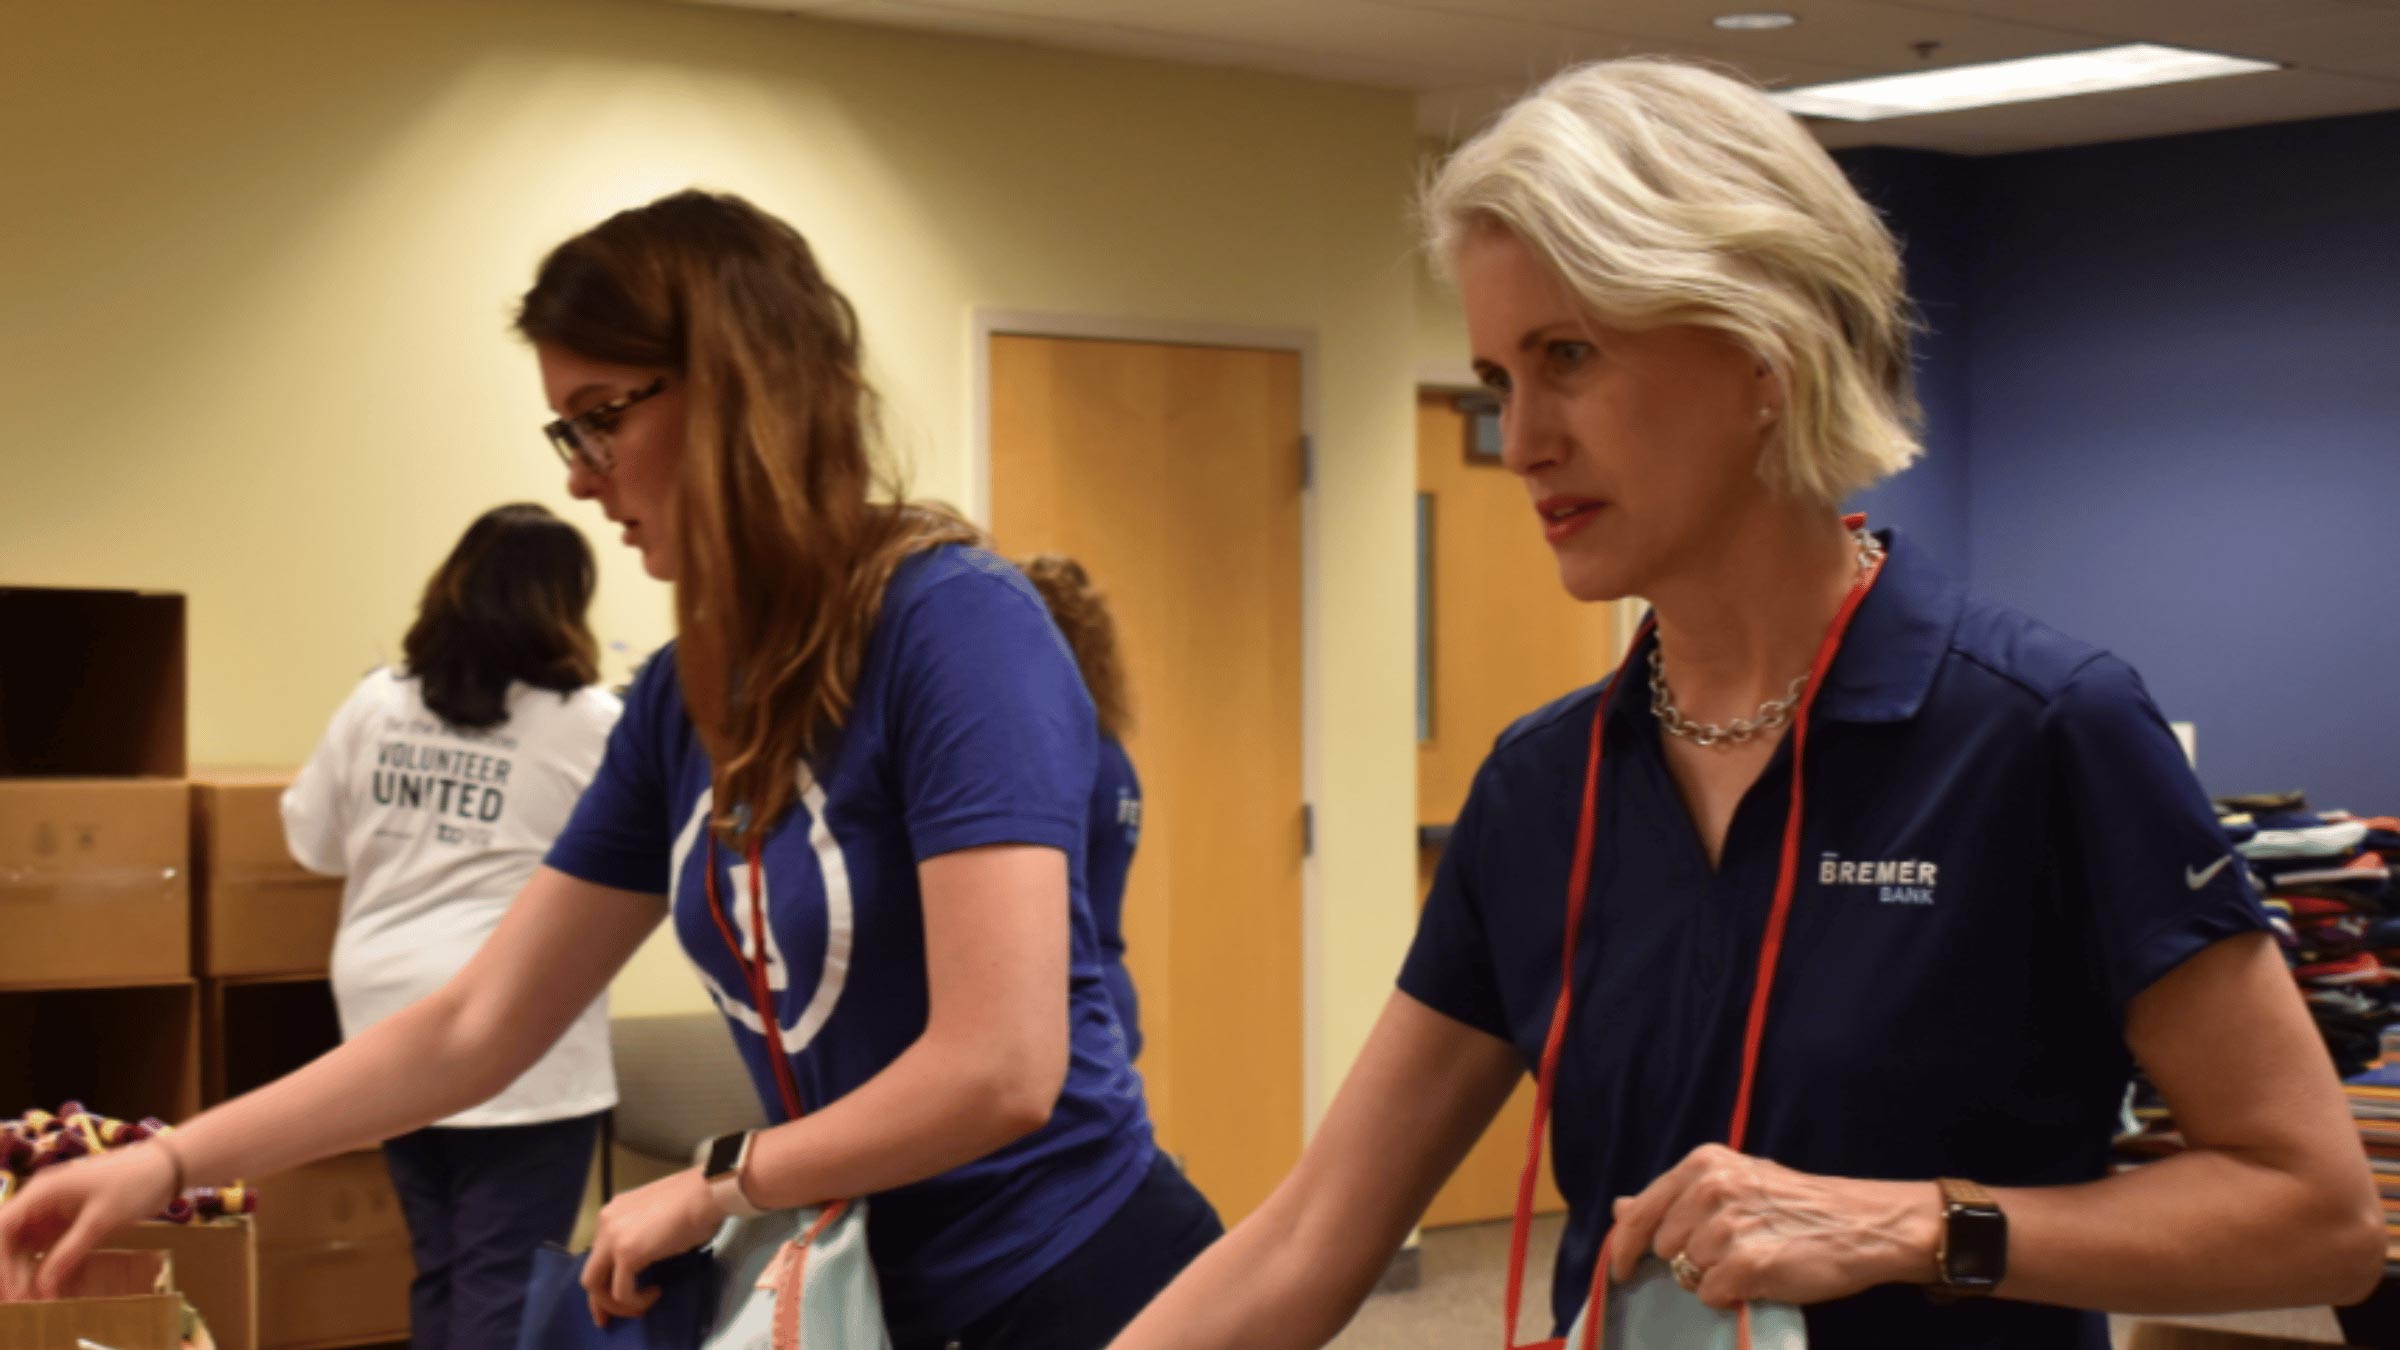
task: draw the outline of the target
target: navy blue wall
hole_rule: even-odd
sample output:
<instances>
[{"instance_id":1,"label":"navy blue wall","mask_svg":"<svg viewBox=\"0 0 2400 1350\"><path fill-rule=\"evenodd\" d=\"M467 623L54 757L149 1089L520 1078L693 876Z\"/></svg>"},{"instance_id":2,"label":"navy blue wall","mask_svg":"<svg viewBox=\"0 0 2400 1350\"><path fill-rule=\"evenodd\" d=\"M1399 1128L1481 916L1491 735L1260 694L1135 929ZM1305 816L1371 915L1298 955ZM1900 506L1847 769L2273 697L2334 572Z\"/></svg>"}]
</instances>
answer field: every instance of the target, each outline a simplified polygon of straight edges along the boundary
<instances>
[{"instance_id":1,"label":"navy blue wall","mask_svg":"<svg viewBox=\"0 0 2400 1350\"><path fill-rule=\"evenodd\" d=\"M1934 458L1869 497L1881 515L1964 533L1964 570L1978 590L2115 650L2140 667L2169 717L2198 722L2201 777L2214 792L2305 786L2320 805L2400 812L2400 606L2386 602L2400 587L2400 115L2387 114L1976 160L1887 151L1849 152L1842 161L1907 241L1911 276L1936 328L1922 361Z\"/></svg>"},{"instance_id":2,"label":"navy blue wall","mask_svg":"<svg viewBox=\"0 0 2400 1350\"><path fill-rule=\"evenodd\" d=\"M1968 363L1971 274L1970 238L1974 161L1927 152L1877 148L1842 153L1839 161L1863 195L1882 212L1900 239L1910 290L1924 325L1916 340L1917 392L1925 413L1925 457L1899 476L1860 495L1851 506L1867 512L1875 526L1894 525L1931 551L1953 574L1966 579L1970 570Z\"/></svg>"},{"instance_id":3,"label":"navy blue wall","mask_svg":"<svg viewBox=\"0 0 2400 1350\"><path fill-rule=\"evenodd\" d=\"M2198 722L2200 775L2215 792L2305 786L2319 804L2400 813L2400 607L2386 601L2400 585L2400 115L2379 115L1983 160L1972 248L1967 402L1971 577L1981 591L2115 650L2139 667L2168 716Z\"/></svg>"}]
</instances>

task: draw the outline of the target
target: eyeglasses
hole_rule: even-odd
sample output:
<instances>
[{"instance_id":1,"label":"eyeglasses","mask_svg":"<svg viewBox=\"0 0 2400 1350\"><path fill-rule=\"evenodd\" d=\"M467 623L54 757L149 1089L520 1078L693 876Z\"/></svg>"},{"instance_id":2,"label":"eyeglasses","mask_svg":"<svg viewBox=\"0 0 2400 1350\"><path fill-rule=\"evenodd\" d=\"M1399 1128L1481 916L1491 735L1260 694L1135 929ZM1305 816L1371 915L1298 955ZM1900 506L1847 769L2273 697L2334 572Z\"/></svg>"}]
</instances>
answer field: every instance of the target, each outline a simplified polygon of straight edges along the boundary
<instances>
[{"instance_id":1,"label":"eyeglasses","mask_svg":"<svg viewBox=\"0 0 2400 1350\"><path fill-rule=\"evenodd\" d=\"M544 426L544 434L570 470L580 465L596 473L608 474L614 467L614 454L608 438L618 420L628 409L662 392L667 385L667 377L660 376L648 385L595 406L572 416L555 420Z\"/></svg>"}]
</instances>

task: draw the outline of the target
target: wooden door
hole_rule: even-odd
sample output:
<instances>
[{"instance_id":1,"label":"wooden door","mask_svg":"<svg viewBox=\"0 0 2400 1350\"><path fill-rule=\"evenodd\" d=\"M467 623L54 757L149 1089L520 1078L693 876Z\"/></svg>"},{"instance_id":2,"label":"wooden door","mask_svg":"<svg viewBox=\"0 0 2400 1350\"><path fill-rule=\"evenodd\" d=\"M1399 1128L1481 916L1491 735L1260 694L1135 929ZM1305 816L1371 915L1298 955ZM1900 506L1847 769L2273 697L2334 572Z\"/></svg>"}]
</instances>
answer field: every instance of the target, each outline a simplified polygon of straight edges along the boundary
<instances>
[{"instance_id":1,"label":"wooden door","mask_svg":"<svg viewBox=\"0 0 2400 1350\"><path fill-rule=\"evenodd\" d=\"M1302 1140L1301 371L1297 353L1162 344L998 335L990 348L992 528L1010 557L1051 550L1077 557L1109 599L1118 626L1136 722L1126 744L1145 786L1143 829L1124 910L1129 970L1141 998L1145 1050L1140 1064L1162 1145L1178 1156L1230 1225L1255 1208L1296 1161Z\"/></svg>"},{"instance_id":2,"label":"wooden door","mask_svg":"<svg viewBox=\"0 0 2400 1350\"><path fill-rule=\"evenodd\" d=\"M1417 418L1419 513L1430 592L1421 608L1430 636L1422 673L1429 681L1419 745L1419 817L1421 826L1447 826L1464 802L1474 775L1498 734L1516 718L1609 672L1618 656L1618 637L1611 607L1576 602L1564 592L1523 483L1494 460L1471 456L1469 420L1451 394L1421 394ZM1530 1075L1427 1212L1422 1223L1431 1228L1505 1218L1513 1213L1535 1090ZM1545 1162L1536 1207L1547 1213L1565 1208ZM1440 849L1419 847L1420 894L1430 886Z\"/></svg>"}]
</instances>

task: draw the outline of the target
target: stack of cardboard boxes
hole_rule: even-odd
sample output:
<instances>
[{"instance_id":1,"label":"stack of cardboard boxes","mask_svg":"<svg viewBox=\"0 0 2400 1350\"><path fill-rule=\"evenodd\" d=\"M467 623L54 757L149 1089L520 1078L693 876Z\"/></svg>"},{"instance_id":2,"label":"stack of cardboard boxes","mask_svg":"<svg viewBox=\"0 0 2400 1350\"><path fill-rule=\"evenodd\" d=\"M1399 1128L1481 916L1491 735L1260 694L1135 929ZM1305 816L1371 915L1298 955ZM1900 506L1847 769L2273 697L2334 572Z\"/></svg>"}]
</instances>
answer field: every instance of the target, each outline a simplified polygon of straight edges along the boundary
<instances>
[{"instance_id":1,"label":"stack of cardboard boxes","mask_svg":"<svg viewBox=\"0 0 2400 1350\"><path fill-rule=\"evenodd\" d=\"M341 1034L325 973L341 903L341 882L308 873L291 859L284 843L279 802L289 774L202 772L191 783L196 951L202 974L204 1017L203 1093L210 1104L249 1091L298 1068L340 1042ZM414 1271L403 1218L379 1152L367 1151L330 1159L261 1181L257 1230L262 1348L331 1347L406 1335L408 1287Z\"/></svg>"},{"instance_id":2,"label":"stack of cardboard boxes","mask_svg":"<svg viewBox=\"0 0 2400 1350\"><path fill-rule=\"evenodd\" d=\"M181 1119L301 1065L340 1040L325 972L340 903L340 883L304 873L284 850L278 805L285 775L185 773L184 600L174 595L0 587L0 966L0 1114L77 1099L116 1117ZM145 1225L112 1245L166 1250L176 1284L203 1314L222 1350L316 1350L405 1338L411 1265L404 1223L379 1157L368 1151L256 1180L262 1200L254 1223L182 1229Z\"/></svg>"}]
</instances>

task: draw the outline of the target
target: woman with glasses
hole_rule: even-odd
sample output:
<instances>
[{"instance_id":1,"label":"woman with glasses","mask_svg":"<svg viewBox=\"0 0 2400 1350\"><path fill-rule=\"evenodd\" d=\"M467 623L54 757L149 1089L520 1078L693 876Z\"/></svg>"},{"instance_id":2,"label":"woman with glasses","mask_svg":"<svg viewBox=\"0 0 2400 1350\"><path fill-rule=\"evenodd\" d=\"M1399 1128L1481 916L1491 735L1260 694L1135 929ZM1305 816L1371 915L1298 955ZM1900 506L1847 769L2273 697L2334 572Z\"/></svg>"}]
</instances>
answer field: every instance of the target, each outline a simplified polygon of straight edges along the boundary
<instances>
[{"instance_id":1,"label":"woman with glasses","mask_svg":"<svg viewBox=\"0 0 2400 1350\"><path fill-rule=\"evenodd\" d=\"M637 1279L650 1262L701 1243L727 1215L867 1196L869 1243L897 1350L1099 1348L1220 1229L1213 1211L1154 1147L1141 1089L1115 1031L1084 891L1085 812L1095 773L1095 717L1074 665L1028 582L947 509L909 502L877 475L869 451L873 412L853 312L793 229L736 198L687 191L620 214L555 249L522 304L517 327L533 343L573 494L596 503L675 595L678 638L637 676L597 777L550 857L467 968L438 991L289 1078L207 1113L162 1143L51 1171L0 1213L0 1290L49 1289L109 1228L154 1209L181 1183L264 1173L409 1130L488 1095L544 1052L661 920L670 920L775 1120L796 1095L806 1116L708 1144L701 1165L615 1199L604 1211L584 1279L595 1318L639 1316L656 1298Z\"/></svg>"},{"instance_id":2,"label":"woman with glasses","mask_svg":"<svg viewBox=\"0 0 2400 1350\"><path fill-rule=\"evenodd\" d=\"M586 618L597 578L591 549L580 531L536 504L496 507L475 521L428 583L399 668L372 672L339 708L312 758L282 798L290 852L311 870L348 878L329 974L345 1038L356 1038L438 989L473 958L555 842L597 768L622 704L597 686L597 648ZM409 1320L411 1350L474 1350L513 1342L533 1249L569 1238L583 1197L601 1116L616 1100L605 996L587 1002L563 1036L498 1094L383 1145L411 1237L415 1268Z\"/></svg>"}]
</instances>

